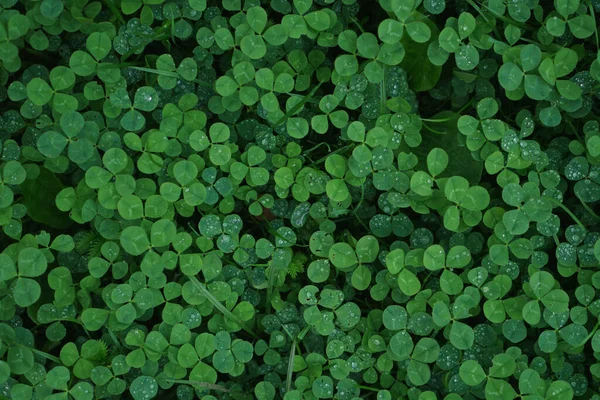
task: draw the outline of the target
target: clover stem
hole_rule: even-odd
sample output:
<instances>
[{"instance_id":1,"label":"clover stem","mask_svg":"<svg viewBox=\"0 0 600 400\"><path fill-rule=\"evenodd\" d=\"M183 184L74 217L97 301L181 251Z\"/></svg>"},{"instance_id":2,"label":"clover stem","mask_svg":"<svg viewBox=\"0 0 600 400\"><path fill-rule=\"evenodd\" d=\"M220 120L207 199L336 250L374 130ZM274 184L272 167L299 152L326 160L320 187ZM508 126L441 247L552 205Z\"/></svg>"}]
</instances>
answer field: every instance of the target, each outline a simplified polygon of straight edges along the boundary
<instances>
[{"instance_id":1,"label":"clover stem","mask_svg":"<svg viewBox=\"0 0 600 400\"><path fill-rule=\"evenodd\" d=\"M356 214L361 205L364 198L364 182L361 186L361 198L358 203L354 208L353 211L353 215L357 216L356 215ZM362 220L361 222L359 218L359 221L362 225Z\"/></svg>"},{"instance_id":2,"label":"clover stem","mask_svg":"<svg viewBox=\"0 0 600 400\"><path fill-rule=\"evenodd\" d=\"M377 392L378 392L382 389L379 389L367 386L361 385L356 386L361 389Z\"/></svg>"},{"instance_id":3,"label":"clover stem","mask_svg":"<svg viewBox=\"0 0 600 400\"><path fill-rule=\"evenodd\" d=\"M387 101L386 84L385 78L386 74L386 69L387 69L386 65L383 65L383 78L380 84L380 110L381 114L386 113L387 106L386 105Z\"/></svg>"},{"instance_id":4,"label":"clover stem","mask_svg":"<svg viewBox=\"0 0 600 400\"><path fill-rule=\"evenodd\" d=\"M304 155L310 154L311 152L324 145L325 146L327 147L329 153L330 151L331 153L331 149L330 147L327 143L323 142L321 142L315 146L305 151L303 154Z\"/></svg>"},{"instance_id":5,"label":"clover stem","mask_svg":"<svg viewBox=\"0 0 600 400\"><path fill-rule=\"evenodd\" d=\"M26 52L31 54L35 56L37 59L37 57L42 58L47 60L51 60L53 58L46 53L36 50L28 48L23 48ZM5 70L4 69L1 65L0 68L1 70Z\"/></svg>"},{"instance_id":6,"label":"clover stem","mask_svg":"<svg viewBox=\"0 0 600 400\"><path fill-rule=\"evenodd\" d=\"M75 323L79 325L83 326L83 323L80 321L76 319L72 318L62 318L58 320L61 321L63 321Z\"/></svg>"},{"instance_id":7,"label":"clover stem","mask_svg":"<svg viewBox=\"0 0 600 400\"><path fill-rule=\"evenodd\" d=\"M122 25L126 25L126 22L120 11L115 5L113 1L114 0L105 0L105 2L115 17Z\"/></svg>"},{"instance_id":8,"label":"clover stem","mask_svg":"<svg viewBox=\"0 0 600 400\"><path fill-rule=\"evenodd\" d=\"M475 98L473 96L466 104L461 107L462 108L456 113L461 114L475 101Z\"/></svg>"},{"instance_id":9,"label":"clover stem","mask_svg":"<svg viewBox=\"0 0 600 400\"><path fill-rule=\"evenodd\" d=\"M155 30L152 40L155 41L166 39L161 37L164 34L169 32L171 21L169 20L168 22ZM146 46L146 43L142 43L137 46L131 49L122 56L122 61L124 61L140 49Z\"/></svg>"},{"instance_id":10,"label":"clover stem","mask_svg":"<svg viewBox=\"0 0 600 400\"><path fill-rule=\"evenodd\" d=\"M582 205L595 219L599 219L600 221L600 216L593 211L585 201L578 197Z\"/></svg>"},{"instance_id":11,"label":"clover stem","mask_svg":"<svg viewBox=\"0 0 600 400\"><path fill-rule=\"evenodd\" d=\"M588 335L582 342L578 347L580 347L586 344L594 335L600 326L600 321L598 321L592 330Z\"/></svg>"},{"instance_id":12,"label":"clover stem","mask_svg":"<svg viewBox=\"0 0 600 400\"><path fill-rule=\"evenodd\" d=\"M352 147L354 147L354 145L347 145L330 153L326 156L316 161L315 164L319 164L324 161L333 154L336 154L344 151Z\"/></svg>"},{"instance_id":13,"label":"clover stem","mask_svg":"<svg viewBox=\"0 0 600 400\"><path fill-rule=\"evenodd\" d=\"M432 128L428 125L424 123L423 124L427 130L428 130L434 133L439 134L445 134L445 132L439 131Z\"/></svg>"},{"instance_id":14,"label":"clover stem","mask_svg":"<svg viewBox=\"0 0 600 400\"><path fill-rule=\"evenodd\" d=\"M600 48L600 42L599 38L595 13L593 4L592 4L591 0L587 1L590 12L590 16L591 15L594 22L594 29L596 44L597 50L599 50Z\"/></svg>"},{"instance_id":15,"label":"clover stem","mask_svg":"<svg viewBox=\"0 0 600 400\"><path fill-rule=\"evenodd\" d=\"M133 67L138 63L132 62L125 62L121 63L100 63L97 68L100 70L107 69L116 68L129 67Z\"/></svg>"},{"instance_id":16,"label":"clover stem","mask_svg":"<svg viewBox=\"0 0 600 400\"><path fill-rule=\"evenodd\" d=\"M436 123L441 123L450 121L456 118L456 114L461 115L473 102L475 98L471 98L465 105L455 113L452 113L452 115L448 117L444 118L432 118L434 119L426 118L421 118L421 121Z\"/></svg>"},{"instance_id":17,"label":"clover stem","mask_svg":"<svg viewBox=\"0 0 600 400\"><path fill-rule=\"evenodd\" d=\"M548 199L553 203L563 209L581 228L587 231L586 227L585 226L575 215L575 214L562 203L555 199L550 197L545 197Z\"/></svg>"},{"instance_id":18,"label":"clover stem","mask_svg":"<svg viewBox=\"0 0 600 400\"><path fill-rule=\"evenodd\" d=\"M556 234L554 234L553 237L554 241L557 247L558 246L560 245L560 242Z\"/></svg>"},{"instance_id":19,"label":"clover stem","mask_svg":"<svg viewBox=\"0 0 600 400\"><path fill-rule=\"evenodd\" d=\"M171 29L170 36L172 41L175 42L175 24L174 17L175 16L171 15Z\"/></svg>"},{"instance_id":20,"label":"clover stem","mask_svg":"<svg viewBox=\"0 0 600 400\"><path fill-rule=\"evenodd\" d=\"M191 224L191 223L188 222L188 226L198 237L202 237L201 236L197 231Z\"/></svg>"},{"instance_id":21,"label":"clover stem","mask_svg":"<svg viewBox=\"0 0 600 400\"><path fill-rule=\"evenodd\" d=\"M134 66L130 68L137 70L148 73L170 77L177 78L181 78L181 75L179 73L171 71L164 71L150 68ZM213 85L195 78L193 82L198 84L201 86L208 88L213 89Z\"/></svg>"},{"instance_id":22,"label":"clover stem","mask_svg":"<svg viewBox=\"0 0 600 400\"><path fill-rule=\"evenodd\" d=\"M259 338L254 332L241 318L234 314L229 310L217 299L213 295L195 276L188 276L188 278L192 283L201 293L205 297L212 303L214 307L222 313L225 317L230 319L234 322L241 326L243 330L244 330L257 340Z\"/></svg>"},{"instance_id":23,"label":"clover stem","mask_svg":"<svg viewBox=\"0 0 600 400\"><path fill-rule=\"evenodd\" d=\"M495 18L499 19L504 22L508 24L511 24L523 29L533 32L537 31L537 29L533 27L523 23L516 23L516 21L510 19L502 15L500 15L494 12L485 4L480 4L493 14Z\"/></svg>"},{"instance_id":24,"label":"clover stem","mask_svg":"<svg viewBox=\"0 0 600 400\"><path fill-rule=\"evenodd\" d=\"M319 82L307 95L303 97L303 99L299 102L281 118L280 119L275 125L275 127L279 126L289 119L289 117L295 114L316 92L319 89L323 82Z\"/></svg>"},{"instance_id":25,"label":"clover stem","mask_svg":"<svg viewBox=\"0 0 600 400\"><path fill-rule=\"evenodd\" d=\"M481 8L472 0L467 0L467 3L471 5L485 20L485 21L489 23L490 22L489 20ZM502 36L495 25L494 23L493 30L497 37L502 37Z\"/></svg>"},{"instance_id":26,"label":"clover stem","mask_svg":"<svg viewBox=\"0 0 600 400\"><path fill-rule=\"evenodd\" d=\"M359 29L361 33L365 33L365 31L360 23L356 18L357 17L352 17L351 20L358 28Z\"/></svg>"},{"instance_id":27,"label":"clover stem","mask_svg":"<svg viewBox=\"0 0 600 400\"><path fill-rule=\"evenodd\" d=\"M421 121L437 123L446 122L451 120L452 118L448 117L450 118L433 119L423 118L421 118Z\"/></svg>"},{"instance_id":28,"label":"clover stem","mask_svg":"<svg viewBox=\"0 0 600 400\"><path fill-rule=\"evenodd\" d=\"M311 98L307 100L307 103L315 104L319 104L321 98ZM304 97L300 94L294 93L291 93L290 96L300 97Z\"/></svg>"},{"instance_id":29,"label":"clover stem","mask_svg":"<svg viewBox=\"0 0 600 400\"><path fill-rule=\"evenodd\" d=\"M218 391L226 393L231 393L232 391L219 385L206 382L194 381L188 380L168 379L167 381L171 383L187 384L193 386L195 386L206 389Z\"/></svg>"},{"instance_id":30,"label":"clover stem","mask_svg":"<svg viewBox=\"0 0 600 400\"><path fill-rule=\"evenodd\" d=\"M429 273L423 281L422 284L423 288L425 285L431 277L432 276L432 272L429 272Z\"/></svg>"},{"instance_id":31,"label":"clover stem","mask_svg":"<svg viewBox=\"0 0 600 400\"><path fill-rule=\"evenodd\" d=\"M267 285L267 296L266 307L267 313L270 313L271 309L271 301L274 283L275 275L275 269L273 265L269 265L269 273Z\"/></svg>"},{"instance_id":32,"label":"clover stem","mask_svg":"<svg viewBox=\"0 0 600 400\"><path fill-rule=\"evenodd\" d=\"M358 209L361 207L364 197L364 190L365 184L364 182L361 186L361 197L357 205L353 208L353 212L352 213L354 216L358 221L365 229L369 230L369 226L368 228L357 214Z\"/></svg>"},{"instance_id":33,"label":"clover stem","mask_svg":"<svg viewBox=\"0 0 600 400\"><path fill-rule=\"evenodd\" d=\"M489 20L478 5L472 0L466 0L468 4L472 6L485 20L487 22L489 22ZM497 33L498 37L502 37L502 36Z\"/></svg>"},{"instance_id":34,"label":"clover stem","mask_svg":"<svg viewBox=\"0 0 600 400\"><path fill-rule=\"evenodd\" d=\"M566 120L567 124L570 126L573 131L573 132L577 138L578 141L583 144L586 142L584 141L583 141L579 135L578 131L577 130L570 120Z\"/></svg>"}]
</instances>

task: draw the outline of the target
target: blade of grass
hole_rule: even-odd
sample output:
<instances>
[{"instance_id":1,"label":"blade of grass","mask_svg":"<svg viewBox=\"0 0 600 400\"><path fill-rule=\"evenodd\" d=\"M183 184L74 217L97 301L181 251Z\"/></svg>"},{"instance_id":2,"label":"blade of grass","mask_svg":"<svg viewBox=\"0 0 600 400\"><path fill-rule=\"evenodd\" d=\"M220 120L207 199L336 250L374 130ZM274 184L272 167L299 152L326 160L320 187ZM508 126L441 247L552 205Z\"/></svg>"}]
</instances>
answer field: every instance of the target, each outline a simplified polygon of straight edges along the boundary
<instances>
[{"instance_id":1,"label":"blade of grass","mask_svg":"<svg viewBox=\"0 0 600 400\"><path fill-rule=\"evenodd\" d=\"M62 361L57 357L45 352L38 350L34 348L27 347L28 346L20 345L28 348L32 351L32 352L42 357L54 362L62 365Z\"/></svg>"},{"instance_id":2,"label":"blade of grass","mask_svg":"<svg viewBox=\"0 0 600 400\"><path fill-rule=\"evenodd\" d=\"M310 329L310 326L306 326L292 341L292 345L291 345L286 378L286 393L291 390L291 386L293 375L293 362L295 355L296 348L299 342L301 342ZM282 327L287 334L292 340L292 336L288 329L283 325Z\"/></svg>"},{"instance_id":3,"label":"blade of grass","mask_svg":"<svg viewBox=\"0 0 600 400\"><path fill-rule=\"evenodd\" d=\"M286 379L286 393L290 391L291 389L293 374L293 368L296 346L296 339L294 339L291 346L290 351L289 357L288 364Z\"/></svg>"}]
</instances>

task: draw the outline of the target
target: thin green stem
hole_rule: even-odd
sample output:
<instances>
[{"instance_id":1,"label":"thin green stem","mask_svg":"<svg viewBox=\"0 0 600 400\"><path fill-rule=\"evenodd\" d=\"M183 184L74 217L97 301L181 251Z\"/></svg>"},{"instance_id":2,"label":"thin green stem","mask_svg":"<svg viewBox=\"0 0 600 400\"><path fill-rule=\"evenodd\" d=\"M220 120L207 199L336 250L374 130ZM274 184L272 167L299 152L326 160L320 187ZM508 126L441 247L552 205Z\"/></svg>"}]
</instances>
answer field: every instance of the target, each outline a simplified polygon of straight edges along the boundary
<instances>
[{"instance_id":1,"label":"thin green stem","mask_svg":"<svg viewBox=\"0 0 600 400\"><path fill-rule=\"evenodd\" d=\"M175 22L173 14L171 17L171 39L175 44Z\"/></svg>"},{"instance_id":2,"label":"thin green stem","mask_svg":"<svg viewBox=\"0 0 600 400\"><path fill-rule=\"evenodd\" d=\"M296 345L296 339L294 339L290 348L290 351L288 363L286 379L286 393L288 393L291 389L293 374L294 359L295 355Z\"/></svg>"},{"instance_id":3,"label":"thin green stem","mask_svg":"<svg viewBox=\"0 0 600 400\"><path fill-rule=\"evenodd\" d=\"M131 68L140 71L154 74L167 77L180 78L182 77L176 72L174 71L168 71L149 68L145 67L140 67L136 66Z\"/></svg>"},{"instance_id":4,"label":"thin green stem","mask_svg":"<svg viewBox=\"0 0 600 400\"><path fill-rule=\"evenodd\" d=\"M489 20L485 14L477 4L472 0L467 0L467 3L473 7L485 20L487 22L489 22ZM503 37L499 35L498 35L498 37Z\"/></svg>"},{"instance_id":5,"label":"thin green stem","mask_svg":"<svg viewBox=\"0 0 600 400\"><path fill-rule=\"evenodd\" d=\"M98 69L111 69L116 68L131 67L136 68L134 67L138 64L134 62L124 62L122 63L101 63L98 65Z\"/></svg>"},{"instance_id":6,"label":"thin green stem","mask_svg":"<svg viewBox=\"0 0 600 400\"><path fill-rule=\"evenodd\" d=\"M328 150L328 152L331 152L331 148L330 147L327 143L323 142L321 142L315 146L305 151L303 154L305 156L315 150L322 146L326 146Z\"/></svg>"},{"instance_id":7,"label":"thin green stem","mask_svg":"<svg viewBox=\"0 0 600 400\"><path fill-rule=\"evenodd\" d=\"M307 100L307 103L315 104L319 104L321 99L322 98L311 98ZM300 97L304 97L303 95L295 93L291 93L290 96Z\"/></svg>"},{"instance_id":8,"label":"thin green stem","mask_svg":"<svg viewBox=\"0 0 600 400\"><path fill-rule=\"evenodd\" d=\"M289 118L293 115L299 110L300 110L303 105L313 96L320 87L323 82L319 82L307 95L290 110L278 121L276 123L274 126L277 127L286 122L288 118Z\"/></svg>"},{"instance_id":9,"label":"thin green stem","mask_svg":"<svg viewBox=\"0 0 600 400\"><path fill-rule=\"evenodd\" d=\"M271 301L273 290L275 278L275 273L276 269L273 265L269 265L269 271L268 282L267 291L266 308L267 314L270 313L271 309Z\"/></svg>"},{"instance_id":10,"label":"thin green stem","mask_svg":"<svg viewBox=\"0 0 600 400\"><path fill-rule=\"evenodd\" d=\"M109 328L108 327L108 332L110 337L117 347L121 348L121 345L119 341L113 331Z\"/></svg>"},{"instance_id":11,"label":"thin green stem","mask_svg":"<svg viewBox=\"0 0 600 400\"><path fill-rule=\"evenodd\" d=\"M472 0L467 0L467 3L471 5L485 20L485 21L489 23L490 21L487 16L479 6ZM492 23L494 33L497 35L495 36L499 38L503 37L500 33L494 21L494 23Z\"/></svg>"},{"instance_id":12,"label":"thin green stem","mask_svg":"<svg viewBox=\"0 0 600 400\"><path fill-rule=\"evenodd\" d=\"M61 321L71 322L77 324L81 326L83 326L83 323L80 321L76 319L72 318L62 318L58 320Z\"/></svg>"},{"instance_id":13,"label":"thin green stem","mask_svg":"<svg viewBox=\"0 0 600 400\"><path fill-rule=\"evenodd\" d=\"M311 327L310 325L307 325L298 335L297 337L298 341L302 341L308 332L310 331Z\"/></svg>"},{"instance_id":14,"label":"thin green stem","mask_svg":"<svg viewBox=\"0 0 600 400\"><path fill-rule=\"evenodd\" d=\"M232 391L219 385L206 382L187 380L172 379L168 379L167 382L171 383L184 384L206 389L213 390L226 393L231 393Z\"/></svg>"},{"instance_id":15,"label":"thin green stem","mask_svg":"<svg viewBox=\"0 0 600 400\"><path fill-rule=\"evenodd\" d=\"M365 183L361 183L361 196L360 200L356 206L354 208L352 213L353 215L357 220L366 230L367 231L369 231L369 227L365 225L365 224L362 220L357 214L358 211L364 199L364 195Z\"/></svg>"},{"instance_id":16,"label":"thin green stem","mask_svg":"<svg viewBox=\"0 0 600 400\"><path fill-rule=\"evenodd\" d=\"M556 234L553 235L553 239L554 241L556 246L559 246L560 244L560 242Z\"/></svg>"},{"instance_id":17,"label":"thin green stem","mask_svg":"<svg viewBox=\"0 0 600 400\"><path fill-rule=\"evenodd\" d=\"M105 2L110 10L118 21L123 25L127 23L126 22L124 18L119 9L115 5L113 0L105 0Z\"/></svg>"},{"instance_id":18,"label":"thin green stem","mask_svg":"<svg viewBox=\"0 0 600 400\"><path fill-rule=\"evenodd\" d=\"M448 117L444 118L432 118L434 119L426 118L421 118L421 121L428 122L437 123L441 123L450 121L455 118L455 114L461 115L472 103L476 99L472 98L455 113L452 113L452 115Z\"/></svg>"},{"instance_id":19,"label":"thin green stem","mask_svg":"<svg viewBox=\"0 0 600 400\"><path fill-rule=\"evenodd\" d=\"M345 151L355 146L354 144L351 144L338 149L330 153L326 156L320 159L315 162L315 165L317 165L324 161L333 154L337 154L341 152Z\"/></svg>"},{"instance_id":20,"label":"thin green stem","mask_svg":"<svg viewBox=\"0 0 600 400\"><path fill-rule=\"evenodd\" d=\"M573 132L577 138L578 141L583 144L585 143L580 136L576 128L572 123L571 120L567 119L566 121L569 126L570 126L573 131Z\"/></svg>"},{"instance_id":21,"label":"thin green stem","mask_svg":"<svg viewBox=\"0 0 600 400\"><path fill-rule=\"evenodd\" d=\"M548 199L552 202L552 203L558 206L564 210L582 229L587 230L585 226L575 215L575 214L562 203L555 199L550 197L544 197Z\"/></svg>"},{"instance_id":22,"label":"thin green stem","mask_svg":"<svg viewBox=\"0 0 600 400\"><path fill-rule=\"evenodd\" d=\"M594 335L600 326L600 321L598 321L592 330L588 335L577 347L580 347L585 345Z\"/></svg>"},{"instance_id":23,"label":"thin green stem","mask_svg":"<svg viewBox=\"0 0 600 400\"><path fill-rule=\"evenodd\" d=\"M183 79L179 73L172 71L166 71L160 70L144 67L139 67L135 66L130 68L148 73L181 79ZM198 84L204 87L212 89L213 85L195 78L193 82Z\"/></svg>"},{"instance_id":24,"label":"thin green stem","mask_svg":"<svg viewBox=\"0 0 600 400\"><path fill-rule=\"evenodd\" d=\"M28 348L34 353L47 359L62 365L62 361L57 357L45 352L32 348L22 345L23 346Z\"/></svg>"},{"instance_id":25,"label":"thin green stem","mask_svg":"<svg viewBox=\"0 0 600 400\"><path fill-rule=\"evenodd\" d=\"M387 104L386 106L387 101L386 84L385 78L386 74L386 70L387 68L385 64L383 66L383 79L381 83L380 84L380 113L385 114L387 110Z\"/></svg>"},{"instance_id":26,"label":"thin green stem","mask_svg":"<svg viewBox=\"0 0 600 400\"><path fill-rule=\"evenodd\" d=\"M155 30L153 36L152 41L158 41L163 40L169 38L170 35L166 37L162 37L167 33L168 34L171 25L171 21L168 22ZM126 60L136 52L142 48L146 46L146 43L142 43L137 46L131 49L126 53L122 56L122 61Z\"/></svg>"},{"instance_id":27,"label":"thin green stem","mask_svg":"<svg viewBox=\"0 0 600 400\"><path fill-rule=\"evenodd\" d=\"M357 26L361 33L365 33L365 31L360 23L356 18L357 17L351 17L351 21Z\"/></svg>"},{"instance_id":28,"label":"thin green stem","mask_svg":"<svg viewBox=\"0 0 600 400\"><path fill-rule=\"evenodd\" d=\"M473 96L462 108L458 110L457 114L462 114L475 100L475 98Z\"/></svg>"},{"instance_id":29,"label":"thin green stem","mask_svg":"<svg viewBox=\"0 0 600 400\"><path fill-rule=\"evenodd\" d=\"M495 17L508 24L511 24L523 29L533 32L537 31L537 29L533 27L523 23L518 23L502 15L500 15L491 10L486 4L481 4L482 6L492 13Z\"/></svg>"},{"instance_id":30,"label":"thin green stem","mask_svg":"<svg viewBox=\"0 0 600 400\"><path fill-rule=\"evenodd\" d=\"M591 1L592 0L587 1L590 12L590 16L591 15L594 22L594 29L596 44L597 50L599 50L600 48L600 43L598 31L597 26L597 20L595 14L594 7Z\"/></svg>"},{"instance_id":31,"label":"thin green stem","mask_svg":"<svg viewBox=\"0 0 600 400\"><path fill-rule=\"evenodd\" d=\"M198 237L202 237L201 236L197 231L191 224L191 223L188 222L188 226Z\"/></svg>"},{"instance_id":32,"label":"thin green stem","mask_svg":"<svg viewBox=\"0 0 600 400\"><path fill-rule=\"evenodd\" d=\"M379 389L372 387L361 385L356 386L361 389L367 390L370 391L378 392L382 389Z\"/></svg>"},{"instance_id":33,"label":"thin green stem","mask_svg":"<svg viewBox=\"0 0 600 400\"><path fill-rule=\"evenodd\" d=\"M449 121L454 118L453 117L449 117L447 118L435 119L421 118L421 121L436 123L440 123Z\"/></svg>"},{"instance_id":34,"label":"thin green stem","mask_svg":"<svg viewBox=\"0 0 600 400\"><path fill-rule=\"evenodd\" d=\"M596 214L589 206L585 201L578 197L583 207L596 219L600 220L600 215Z\"/></svg>"},{"instance_id":35,"label":"thin green stem","mask_svg":"<svg viewBox=\"0 0 600 400\"><path fill-rule=\"evenodd\" d=\"M212 303L215 308L219 311L227 318L238 324L244 330L252 336L257 339L259 338L252 329L240 318L225 307L219 300L215 298L209 290L194 276L188 276L193 285Z\"/></svg>"},{"instance_id":36,"label":"thin green stem","mask_svg":"<svg viewBox=\"0 0 600 400\"><path fill-rule=\"evenodd\" d=\"M428 125L424 123L423 125L424 125L426 129L437 134L446 134L446 132L439 131L432 128Z\"/></svg>"}]
</instances>

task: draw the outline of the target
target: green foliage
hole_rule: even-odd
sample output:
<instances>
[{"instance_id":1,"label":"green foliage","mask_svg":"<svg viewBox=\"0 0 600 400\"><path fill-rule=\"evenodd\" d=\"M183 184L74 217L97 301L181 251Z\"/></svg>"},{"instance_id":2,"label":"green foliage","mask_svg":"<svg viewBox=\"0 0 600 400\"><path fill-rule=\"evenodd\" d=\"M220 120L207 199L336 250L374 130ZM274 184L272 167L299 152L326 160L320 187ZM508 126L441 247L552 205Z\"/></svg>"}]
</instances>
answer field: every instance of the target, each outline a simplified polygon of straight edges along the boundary
<instances>
[{"instance_id":1,"label":"green foliage","mask_svg":"<svg viewBox=\"0 0 600 400\"><path fill-rule=\"evenodd\" d=\"M281 400L600 399L600 140L599 0L261 0L0 0L0 398L62 400L123 399Z\"/></svg>"}]
</instances>

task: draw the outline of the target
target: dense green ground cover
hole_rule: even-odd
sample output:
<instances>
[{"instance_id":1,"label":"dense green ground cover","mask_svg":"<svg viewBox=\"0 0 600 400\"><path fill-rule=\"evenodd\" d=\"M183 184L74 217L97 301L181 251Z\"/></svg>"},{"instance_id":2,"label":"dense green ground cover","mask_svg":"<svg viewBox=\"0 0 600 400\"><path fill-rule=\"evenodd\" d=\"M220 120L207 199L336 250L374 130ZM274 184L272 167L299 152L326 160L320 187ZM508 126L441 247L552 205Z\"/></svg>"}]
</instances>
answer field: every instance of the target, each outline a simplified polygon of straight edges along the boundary
<instances>
[{"instance_id":1,"label":"dense green ground cover","mask_svg":"<svg viewBox=\"0 0 600 400\"><path fill-rule=\"evenodd\" d=\"M600 296L600 103L599 0L0 0L0 397L18 400L165 399L333 399L489 400L600 398Z\"/></svg>"}]
</instances>

